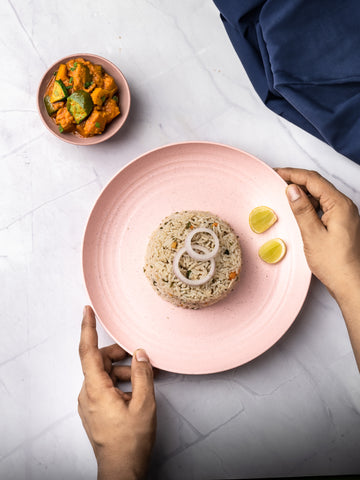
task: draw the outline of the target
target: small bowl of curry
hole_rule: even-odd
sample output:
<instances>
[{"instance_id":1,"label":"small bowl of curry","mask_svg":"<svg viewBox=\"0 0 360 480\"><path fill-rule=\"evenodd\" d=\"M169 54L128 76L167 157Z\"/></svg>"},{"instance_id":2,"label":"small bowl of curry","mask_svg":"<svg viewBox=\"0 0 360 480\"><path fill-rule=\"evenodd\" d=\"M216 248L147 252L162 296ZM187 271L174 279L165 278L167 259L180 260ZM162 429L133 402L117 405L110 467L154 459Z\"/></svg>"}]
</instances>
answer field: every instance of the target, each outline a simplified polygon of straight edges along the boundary
<instances>
[{"instance_id":1,"label":"small bowl of curry","mask_svg":"<svg viewBox=\"0 0 360 480\"><path fill-rule=\"evenodd\" d=\"M41 80L38 91L37 100L40 116L47 128L56 136L62 140L72 144L81 145L92 145L105 141L117 133L124 123L128 115L130 107L130 91L126 80L121 71L111 62L99 56L91 54L75 54L61 59L50 67Z\"/></svg>"}]
</instances>

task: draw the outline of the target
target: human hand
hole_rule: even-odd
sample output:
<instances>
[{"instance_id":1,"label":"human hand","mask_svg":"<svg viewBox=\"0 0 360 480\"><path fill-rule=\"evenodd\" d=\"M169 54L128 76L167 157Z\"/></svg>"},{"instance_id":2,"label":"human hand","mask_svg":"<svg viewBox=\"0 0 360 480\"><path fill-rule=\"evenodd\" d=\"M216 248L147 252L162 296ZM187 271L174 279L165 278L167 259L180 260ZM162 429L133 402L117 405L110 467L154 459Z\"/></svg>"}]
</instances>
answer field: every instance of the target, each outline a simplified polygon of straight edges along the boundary
<instances>
[{"instance_id":1,"label":"human hand","mask_svg":"<svg viewBox=\"0 0 360 480\"><path fill-rule=\"evenodd\" d=\"M156 422L156 408L153 381L152 367L144 350L136 350L130 366L112 364L125 358L128 354L117 344L99 349L95 316L91 307L85 306L84 311L79 352L84 375L84 381L78 399L78 409L82 422L92 446L98 463L98 480L124 480L141 479L145 476L155 438ZM117 381L128 381L131 379L133 393L126 393L116 388Z\"/></svg>"},{"instance_id":2,"label":"human hand","mask_svg":"<svg viewBox=\"0 0 360 480\"><path fill-rule=\"evenodd\" d=\"M360 287L360 219L357 207L351 200L339 191L329 182L316 172L301 169L289 168L277 168L277 172L286 182L290 183L286 190L289 203L301 231L306 259L311 270L339 302L349 293ZM317 200L323 212L320 220L313 206Z\"/></svg>"}]
</instances>

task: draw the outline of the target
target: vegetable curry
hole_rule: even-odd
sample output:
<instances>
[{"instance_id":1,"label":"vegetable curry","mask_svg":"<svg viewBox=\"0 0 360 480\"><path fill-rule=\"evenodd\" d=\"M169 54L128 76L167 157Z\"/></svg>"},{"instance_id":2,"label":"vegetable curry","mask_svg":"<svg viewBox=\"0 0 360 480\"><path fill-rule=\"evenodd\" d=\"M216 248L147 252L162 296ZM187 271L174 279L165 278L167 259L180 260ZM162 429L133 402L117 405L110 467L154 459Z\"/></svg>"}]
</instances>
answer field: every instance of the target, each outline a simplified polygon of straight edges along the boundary
<instances>
[{"instance_id":1,"label":"vegetable curry","mask_svg":"<svg viewBox=\"0 0 360 480\"><path fill-rule=\"evenodd\" d=\"M103 133L107 124L120 114L118 102L118 87L112 77L106 73L100 65L96 65L82 58L76 58L69 61L65 64L61 64L48 86L44 100L45 106L48 113L59 127L60 133L71 132L83 137L89 137Z\"/></svg>"}]
</instances>

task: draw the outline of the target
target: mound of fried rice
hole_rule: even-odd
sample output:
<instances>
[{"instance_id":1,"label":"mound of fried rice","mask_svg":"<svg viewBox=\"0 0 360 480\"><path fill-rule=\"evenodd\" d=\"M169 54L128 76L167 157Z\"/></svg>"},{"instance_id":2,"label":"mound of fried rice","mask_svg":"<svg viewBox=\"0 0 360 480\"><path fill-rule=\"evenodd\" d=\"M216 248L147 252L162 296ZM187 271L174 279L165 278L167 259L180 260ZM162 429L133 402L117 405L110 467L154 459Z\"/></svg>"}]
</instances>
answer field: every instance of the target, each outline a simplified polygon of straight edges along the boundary
<instances>
[{"instance_id":1,"label":"mound of fried rice","mask_svg":"<svg viewBox=\"0 0 360 480\"><path fill-rule=\"evenodd\" d=\"M152 286L162 298L178 306L185 308L197 309L211 305L226 297L230 293L239 277L242 261L241 250L238 238L228 223L212 213L200 211L183 211L174 213L164 219L159 226L152 234L149 241L146 253L144 271ZM215 275L206 283L199 286L191 286L178 279L173 270L173 260L177 251L184 246L186 238L193 228L203 227L212 229L219 239L220 245L219 250L215 258ZM197 280L207 275L210 268L210 261L196 261L185 252L179 262L180 270L186 278ZM206 233L196 233L192 240L192 244L201 245L211 251L215 247L212 237Z\"/></svg>"}]
</instances>

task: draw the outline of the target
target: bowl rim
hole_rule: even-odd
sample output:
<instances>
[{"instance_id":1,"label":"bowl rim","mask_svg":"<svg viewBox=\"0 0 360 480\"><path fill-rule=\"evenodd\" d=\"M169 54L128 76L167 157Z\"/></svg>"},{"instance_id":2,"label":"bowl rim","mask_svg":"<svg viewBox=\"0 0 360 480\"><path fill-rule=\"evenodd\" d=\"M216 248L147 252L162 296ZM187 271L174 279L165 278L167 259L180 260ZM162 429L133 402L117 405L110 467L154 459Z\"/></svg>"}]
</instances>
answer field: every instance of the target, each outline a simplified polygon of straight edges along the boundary
<instances>
[{"instance_id":1,"label":"bowl rim","mask_svg":"<svg viewBox=\"0 0 360 480\"><path fill-rule=\"evenodd\" d=\"M127 119L131 105L131 95L128 83L124 75L117 65L116 65L111 61L99 55L90 53L76 53L67 55L59 59L48 68L42 76L37 89L37 109L42 122L51 133L62 141L75 145L82 146L88 146L101 143L113 137L121 128ZM81 143L77 141L77 137L71 133L65 135L58 133L51 129L45 120L40 106L43 102L43 98L40 94L43 84L48 73L60 64L78 57L82 57L86 60L88 59L91 61L96 59L104 62L104 64L108 64L114 68L120 76L124 84L121 88L125 89L128 100L128 104L126 110L122 112L119 118L120 121L118 126L111 135L107 136L102 134L91 137L83 137L86 141Z\"/></svg>"}]
</instances>

